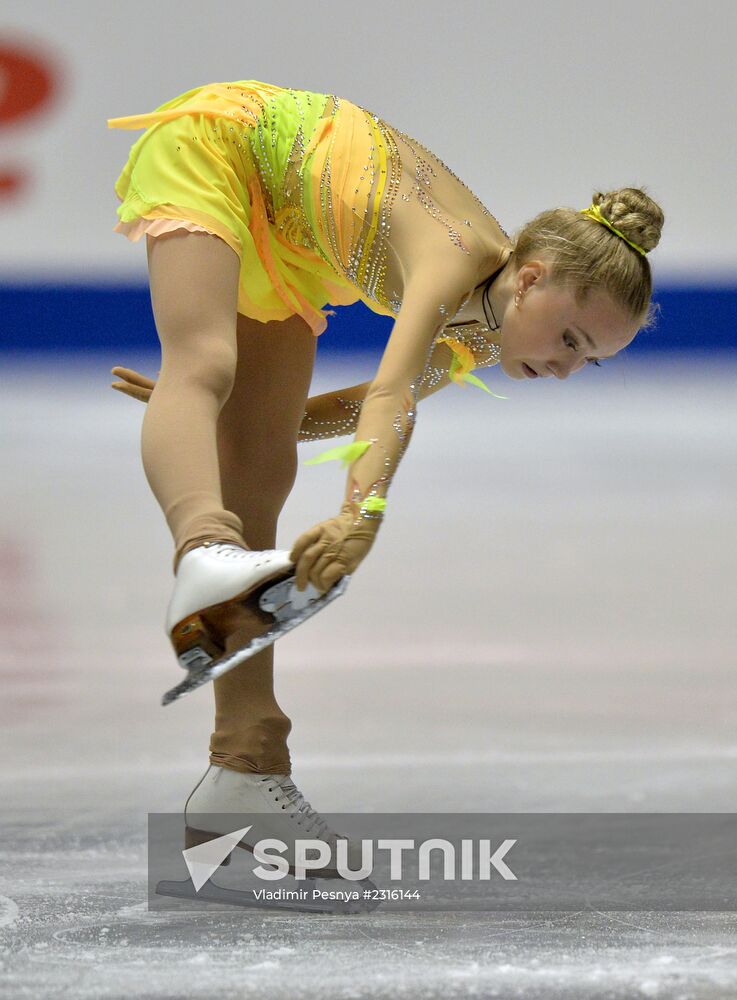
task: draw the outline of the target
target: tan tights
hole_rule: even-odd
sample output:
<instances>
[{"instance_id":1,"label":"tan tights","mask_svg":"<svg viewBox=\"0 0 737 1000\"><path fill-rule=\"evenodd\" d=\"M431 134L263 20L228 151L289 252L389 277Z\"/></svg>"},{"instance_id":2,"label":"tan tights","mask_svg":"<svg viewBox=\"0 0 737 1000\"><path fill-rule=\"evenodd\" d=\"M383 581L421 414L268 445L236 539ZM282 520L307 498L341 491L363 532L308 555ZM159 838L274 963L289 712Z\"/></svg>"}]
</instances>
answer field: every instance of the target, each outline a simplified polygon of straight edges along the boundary
<instances>
[{"instance_id":1,"label":"tan tights","mask_svg":"<svg viewBox=\"0 0 737 1000\"><path fill-rule=\"evenodd\" d=\"M240 261L234 251L216 236L179 230L147 240L152 307L162 350L161 371L144 416L141 445L145 474L174 537L174 571L184 553L208 540L230 541L257 550L275 547L278 516L294 484L297 468L297 439L311 380L317 342L308 325L297 315L281 322L259 323L236 312ZM292 724L276 702L273 686L273 650L272 646L214 681L216 720L210 744L210 762L242 772L289 774L291 765L286 740Z\"/></svg>"}]
</instances>

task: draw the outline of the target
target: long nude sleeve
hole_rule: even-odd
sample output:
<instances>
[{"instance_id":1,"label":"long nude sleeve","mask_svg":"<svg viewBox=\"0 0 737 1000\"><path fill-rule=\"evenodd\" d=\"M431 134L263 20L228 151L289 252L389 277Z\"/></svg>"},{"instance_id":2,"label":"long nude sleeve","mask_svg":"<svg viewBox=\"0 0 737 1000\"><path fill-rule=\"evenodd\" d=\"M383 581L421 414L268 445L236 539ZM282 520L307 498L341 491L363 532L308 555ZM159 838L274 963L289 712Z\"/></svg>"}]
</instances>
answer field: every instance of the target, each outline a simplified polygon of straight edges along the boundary
<instances>
[{"instance_id":1,"label":"long nude sleeve","mask_svg":"<svg viewBox=\"0 0 737 1000\"><path fill-rule=\"evenodd\" d=\"M498 363L500 349L487 325L475 322L444 327L435 339L418 385L418 400L422 400L451 384L452 380L450 374L455 350L444 341L445 337L464 346L469 351L474 368L487 367ZM324 393L308 399L298 438L299 442L329 439L356 433L359 418L371 381Z\"/></svg>"},{"instance_id":2,"label":"long nude sleeve","mask_svg":"<svg viewBox=\"0 0 737 1000\"><path fill-rule=\"evenodd\" d=\"M306 464L341 458L348 467L345 497L338 514L308 529L297 538L289 553L296 566L295 577L297 588L302 591L309 582L324 594L341 578L352 574L371 550L383 519L390 484L409 443L414 428L421 383L435 351L445 354L444 364L456 361L447 343L436 343L439 333L450 318L456 315L461 303L476 279L476 268L437 252L405 287L400 314L395 323L376 375L369 387L360 412L355 440L350 444L329 450ZM466 369L472 360L467 355L461 366ZM453 378L462 377L457 370Z\"/></svg>"},{"instance_id":3,"label":"long nude sleeve","mask_svg":"<svg viewBox=\"0 0 737 1000\"><path fill-rule=\"evenodd\" d=\"M370 383L367 382L311 397L307 401L305 411L298 435L299 442L332 438L355 433L360 412Z\"/></svg>"},{"instance_id":4,"label":"long nude sleeve","mask_svg":"<svg viewBox=\"0 0 737 1000\"><path fill-rule=\"evenodd\" d=\"M389 486L408 445L414 428L420 384L435 346L434 342L439 330L457 311L464 296L473 283L474 273L464 261L438 255L407 286L399 316L396 321L375 377L370 385L360 413L354 444L355 456L349 466L344 501L352 507L355 525L381 519Z\"/></svg>"}]
</instances>

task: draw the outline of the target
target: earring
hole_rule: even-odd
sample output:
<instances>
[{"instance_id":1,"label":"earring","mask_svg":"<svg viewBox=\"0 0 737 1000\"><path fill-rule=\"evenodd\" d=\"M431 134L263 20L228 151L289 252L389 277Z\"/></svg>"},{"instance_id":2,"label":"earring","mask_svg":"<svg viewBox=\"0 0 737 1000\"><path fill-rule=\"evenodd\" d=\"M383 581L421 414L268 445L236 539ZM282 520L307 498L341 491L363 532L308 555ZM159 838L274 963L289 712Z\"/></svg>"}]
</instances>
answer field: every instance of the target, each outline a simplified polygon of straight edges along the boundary
<instances>
[{"instance_id":1,"label":"earring","mask_svg":"<svg viewBox=\"0 0 737 1000\"><path fill-rule=\"evenodd\" d=\"M519 289L516 294L514 299L514 303L517 308L519 308L519 304L521 299L522 293Z\"/></svg>"}]
</instances>

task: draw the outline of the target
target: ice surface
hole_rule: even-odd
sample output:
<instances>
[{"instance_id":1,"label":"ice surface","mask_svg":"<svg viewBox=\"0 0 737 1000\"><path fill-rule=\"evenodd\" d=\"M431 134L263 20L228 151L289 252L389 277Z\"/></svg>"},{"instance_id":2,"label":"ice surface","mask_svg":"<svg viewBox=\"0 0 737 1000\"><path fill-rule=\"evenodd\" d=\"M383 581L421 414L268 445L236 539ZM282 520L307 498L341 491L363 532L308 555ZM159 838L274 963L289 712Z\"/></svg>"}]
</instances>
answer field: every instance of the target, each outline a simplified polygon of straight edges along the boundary
<instances>
[{"instance_id":1,"label":"ice surface","mask_svg":"<svg viewBox=\"0 0 737 1000\"><path fill-rule=\"evenodd\" d=\"M393 486L385 525L344 599L277 645L278 697L295 724L290 740L296 784L320 811L734 811L737 782L737 572L737 451L734 364L700 366L620 364L568 380L505 384L506 402L454 386L421 404L414 440ZM206 765L213 700L208 687L164 709L159 695L180 676L162 627L172 581L170 542L137 457L142 406L107 389L109 367L119 362L156 374L157 359L112 357L73 367L4 366L0 378L0 443L4 493L0 529L2 837L0 877L0 997L283 998L432 997L659 998L683 1000L737 996L737 923L729 913L420 914L376 913L349 917L241 912L179 915L146 910L146 813L178 810ZM280 523L280 546L338 507L344 472L323 467L303 469ZM313 392L361 380L361 372L321 368ZM324 445L318 441L301 451L306 459Z\"/></svg>"}]
</instances>

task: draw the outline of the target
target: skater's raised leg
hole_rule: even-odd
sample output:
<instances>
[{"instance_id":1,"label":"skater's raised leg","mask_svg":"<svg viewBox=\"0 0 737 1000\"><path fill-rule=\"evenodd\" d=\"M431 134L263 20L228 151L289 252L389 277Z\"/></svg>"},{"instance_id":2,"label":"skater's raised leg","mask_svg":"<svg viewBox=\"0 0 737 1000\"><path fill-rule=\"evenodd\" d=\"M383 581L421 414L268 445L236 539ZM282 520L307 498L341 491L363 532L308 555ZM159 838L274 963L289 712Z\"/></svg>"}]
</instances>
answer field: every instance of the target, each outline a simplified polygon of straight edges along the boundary
<instances>
[{"instance_id":1,"label":"skater's raised leg","mask_svg":"<svg viewBox=\"0 0 737 1000\"><path fill-rule=\"evenodd\" d=\"M142 455L146 477L166 517L174 539L175 586L167 613L165 626L180 664L190 671L188 680L193 683L195 669L222 663L226 640L237 632L250 631L240 647L268 631L275 617L258 607L258 592L288 578L292 566L288 553L250 551L244 536L242 519L223 505L217 438L218 418L234 386L237 363L237 304L240 264L237 254L217 236L178 230L161 237L147 237L152 305L162 348L162 371L147 408L142 435Z\"/></svg>"},{"instance_id":2,"label":"skater's raised leg","mask_svg":"<svg viewBox=\"0 0 737 1000\"><path fill-rule=\"evenodd\" d=\"M206 541L224 540L246 548L241 520L223 505L216 439L217 419L233 388L237 361L236 321L240 262L236 253L222 240L212 235L179 230L160 237L146 237L152 306L162 352L161 371L143 421L141 448L146 478L161 507L174 538L174 571L185 553Z\"/></svg>"}]
</instances>

